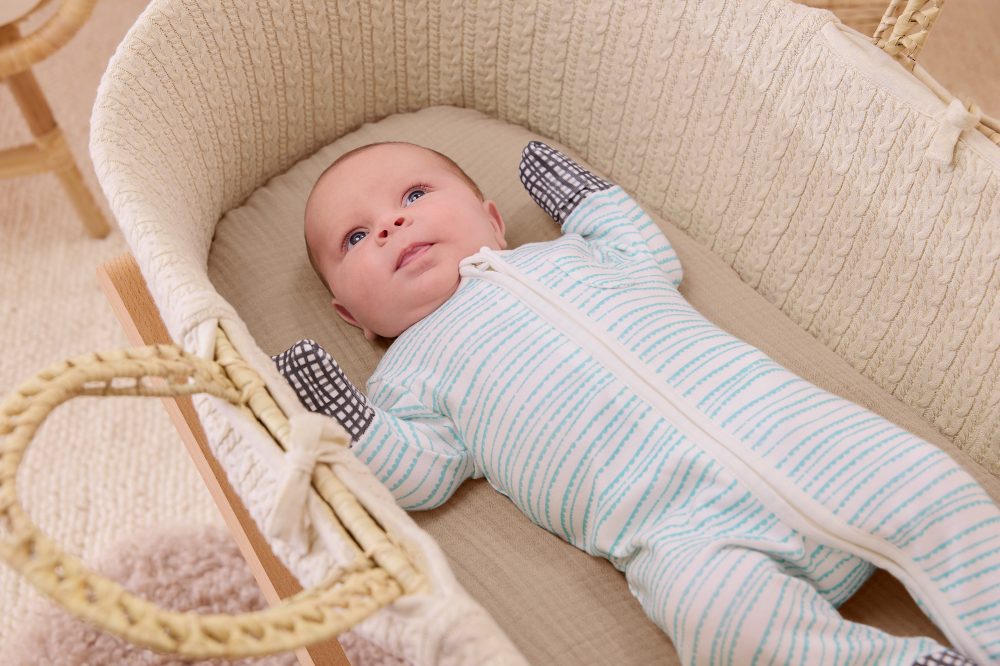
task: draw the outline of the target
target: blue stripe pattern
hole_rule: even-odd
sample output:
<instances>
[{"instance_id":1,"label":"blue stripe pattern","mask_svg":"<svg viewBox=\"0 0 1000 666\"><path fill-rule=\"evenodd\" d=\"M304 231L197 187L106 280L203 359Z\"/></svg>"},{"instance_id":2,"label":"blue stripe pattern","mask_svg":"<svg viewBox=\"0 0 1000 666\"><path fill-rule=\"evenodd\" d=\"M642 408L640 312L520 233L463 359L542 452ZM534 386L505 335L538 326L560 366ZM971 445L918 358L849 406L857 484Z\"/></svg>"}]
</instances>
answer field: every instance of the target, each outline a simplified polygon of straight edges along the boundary
<instances>
[{"instance_id":1,"label":"blue stripe pattern","mask_svg":"<svg viewBox=\"0 0 1000 666\"><path fill-rule=\"evenodd\" d=\"M841 619L835 608L853 594L873 570L868 562L811 540L784 523L682 429L664 419L609 370L502 287L486 280L464 278L454 297L395 341L367 385L377 416L354 449L407 509L430 509L443 503L467 477L484 477L537 524L591 554L609 559L625 576L647 613L671 636L685 664L907 664L942 648L927 638L899 638ZM513 267L550 288L567 304L642 360L643 370L685 397L687 410L700 412L767 462L772 481L793 486L830 509L837 519L905 552L933 581L951 619L961 623L981 651L1000 662L1000 513L981 487L943 452L860 406L815 387L705 319L676 291L683 275L679 259L656 225L620 187L588 197L566 220L562 238L498 253ZM924 608L927 589L910 590Z\"/></svg>"}]
</instances>

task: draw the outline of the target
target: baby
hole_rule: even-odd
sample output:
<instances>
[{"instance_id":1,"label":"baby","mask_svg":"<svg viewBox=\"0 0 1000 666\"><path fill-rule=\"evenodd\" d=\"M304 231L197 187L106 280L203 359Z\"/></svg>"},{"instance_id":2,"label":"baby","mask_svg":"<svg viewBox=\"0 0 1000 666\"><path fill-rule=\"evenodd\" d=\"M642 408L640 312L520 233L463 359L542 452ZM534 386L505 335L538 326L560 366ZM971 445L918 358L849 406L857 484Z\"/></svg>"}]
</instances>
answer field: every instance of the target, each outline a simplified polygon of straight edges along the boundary
<instances>
[{"instance_id":1,"label":"baby","mask_svg":"<svg viewBox=\"0 0 1000 666\"><path fill-rule=\"evenodd\" d=\"M466 478L484 477L537 524L620 569L648 615L670 636L685 664L973 664L930 639L897 637L842 619L835 609L861 586L876 565L896 574L958 649L982 664L1000 662L1000 512L983 489L943 452L858 405L823 391L705 319L678 292L683 268L667 239L630 196L542 143L529 143L522 156L521 179L530 194L563 228L561 239L506 250L503 216L454 162L439 153L410 144L390 143L362 147L340 158L319 178L306 204L305 235L312 265L331 291L334 310L366 335L396 338L368 383L368 400L341 377L336 382L355 411L332 410L352 436L354 450L406 509L430 509L446 501ZM278 364L294 385L302 384L284 357Z\"/></svg>"}]
</instances>

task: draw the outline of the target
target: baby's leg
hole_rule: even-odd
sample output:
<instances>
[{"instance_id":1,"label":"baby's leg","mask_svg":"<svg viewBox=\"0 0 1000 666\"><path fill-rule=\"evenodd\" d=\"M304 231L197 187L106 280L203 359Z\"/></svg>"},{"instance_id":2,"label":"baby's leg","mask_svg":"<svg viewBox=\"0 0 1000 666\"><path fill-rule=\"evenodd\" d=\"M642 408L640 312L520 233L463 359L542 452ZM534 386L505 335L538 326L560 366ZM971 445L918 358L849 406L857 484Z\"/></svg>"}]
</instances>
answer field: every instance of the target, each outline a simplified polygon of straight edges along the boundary
<instances>
[{"instance_id":1,"label":"baby's leg","mask_svg":"<svg viewBox=\"0 0 1000 666\"><path fill-rule=\"evenodd\" d=\"M684 665L729 664L892 665L973 664L928 638L897 638L871 627L843 620L831 602L839 593L823 586L831 581L808 579L817 570L826 570L829 579L830 565L816 564L829 557L847 570L846 580L867 570L863 562L832 549L808 544L795 534L799 553L788 560L770 555L773 544L742 539L705 537L667 538L640 541L640 551L624 566L630 587L652 619L671 637Z\"/></svg>"},{"instance_id":2,"label":"baby's leg","mask_svg":"<svg viewBox=\"0 0 1000 666\"><path fill-rule=\"evenodd\" d=\"M981 663L1000 663L1000 510L981 486L943 451L858 405L809 385L760 355L769 371L744 392L753 400L732 400L721 408L722 401L695 396L707 413L760 458L753 464L765 473L771 486L781 489L788 504L783 519L792 527L841 550L851 552L882 567L902 581L916 601L960 652Z\"/></svg>"}]
</instances>

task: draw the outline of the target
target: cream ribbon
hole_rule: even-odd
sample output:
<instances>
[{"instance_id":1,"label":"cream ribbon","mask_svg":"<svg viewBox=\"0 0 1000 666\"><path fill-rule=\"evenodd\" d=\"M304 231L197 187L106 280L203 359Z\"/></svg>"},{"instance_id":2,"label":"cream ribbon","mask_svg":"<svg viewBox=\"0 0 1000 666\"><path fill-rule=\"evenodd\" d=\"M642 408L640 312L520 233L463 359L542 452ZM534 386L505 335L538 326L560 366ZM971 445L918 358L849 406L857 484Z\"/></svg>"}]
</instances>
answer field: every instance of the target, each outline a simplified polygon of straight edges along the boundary
<instances>
[{"instance_id":1,"label":"cream ribbon","mask_svg":"<svg viewBox=\"0 0 1000 666\"><path fill-rule=\"evenodd\" d=\"M278 539L301 551L308 550L307 530L309 523L307 504L313 472L317 462L333 463L343 456L350 444L350 439L346 431L333 419L316 413L306 412L290 417L291 432L287 449L284 455L282 479L266 528L268 536Z\"/></svg>"},{"instance_id":2,"label":"cream ribbon","mask_svg":"<svg viewBox=\"0 0 1000 666\"><path fill-rule=\"evenodd\" d=\"M956 145L962 132L975 128L981 118L981 113L978 108L974 108L973 112L969 112L959 100L953 99L946 108L938 116L939 127L928 148L927 155L928 159L937 163L946 165L952 162Z\"/></svg>"}]
</instances>

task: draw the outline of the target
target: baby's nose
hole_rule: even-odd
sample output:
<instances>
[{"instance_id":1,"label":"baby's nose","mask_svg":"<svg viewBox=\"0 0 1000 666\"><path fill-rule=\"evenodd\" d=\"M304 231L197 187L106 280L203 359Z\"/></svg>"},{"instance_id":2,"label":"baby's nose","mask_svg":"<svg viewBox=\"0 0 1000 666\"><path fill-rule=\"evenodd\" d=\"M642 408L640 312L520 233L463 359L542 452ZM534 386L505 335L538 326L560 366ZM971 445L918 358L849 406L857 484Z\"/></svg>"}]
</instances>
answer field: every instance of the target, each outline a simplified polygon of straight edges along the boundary
<instances>
[{"instance_id":1,"label":"baby's nose","mask_svg":"<svg viewBox=\"0 0 1000 666\"><path fill-rule=\"evenodd\" d=\"M405 218L401 216L395 219L392 224L393 227L402 227L405 223ZM379 234L379 237L383 238L387 238L389 231L389 227L382 229Z\"/></svg>"}]
</instances>

